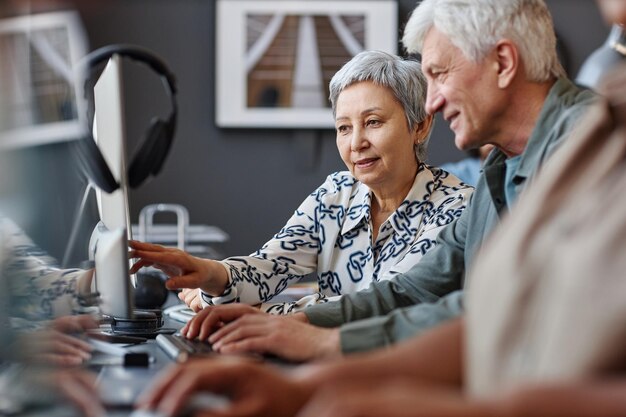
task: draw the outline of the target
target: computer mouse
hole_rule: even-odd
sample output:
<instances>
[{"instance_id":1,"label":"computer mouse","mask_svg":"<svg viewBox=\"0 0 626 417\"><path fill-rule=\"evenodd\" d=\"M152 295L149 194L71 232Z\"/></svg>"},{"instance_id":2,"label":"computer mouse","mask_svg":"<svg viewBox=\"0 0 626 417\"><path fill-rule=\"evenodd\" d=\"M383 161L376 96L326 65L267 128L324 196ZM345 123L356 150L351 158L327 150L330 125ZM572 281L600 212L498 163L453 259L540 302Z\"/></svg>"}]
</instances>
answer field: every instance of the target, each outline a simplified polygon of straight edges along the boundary
<instances>
[{"instance_id":1,"label":"computer mouse","mask_svg":"<svg viewBox=\"0 0 626 417\"><path fill-rule=\"evenodd\" d=\"M164 304L167 299L169 293L165 286L164 279L161 273L153 272L142 273L137 273L137 284L134 293L134 303L137 308L146 309L158 309Z\"/></svg>"}]
</instances>

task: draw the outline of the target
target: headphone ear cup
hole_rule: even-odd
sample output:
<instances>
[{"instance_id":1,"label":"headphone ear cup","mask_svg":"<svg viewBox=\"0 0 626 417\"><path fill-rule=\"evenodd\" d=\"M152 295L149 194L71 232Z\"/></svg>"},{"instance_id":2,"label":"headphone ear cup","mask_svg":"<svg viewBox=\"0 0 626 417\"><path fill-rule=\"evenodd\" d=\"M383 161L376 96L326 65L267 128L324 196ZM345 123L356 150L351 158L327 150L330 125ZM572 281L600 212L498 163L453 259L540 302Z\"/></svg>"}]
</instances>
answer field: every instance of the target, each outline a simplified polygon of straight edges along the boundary
<instances>
[{"instance_id":1,"label":"headphone ear cup","mask_svg":"<svg viewBox=\"0 0 626 417\"><path fill-rule=\"evenodd\" d=\"M128 172L128 180L129 184L132 188L136 188L144 182L148 176L155 175L159 172L168 153L171 145L171 130L168 122L158 118L153 118L144 139L135 153L130 164Z\"/></svg>"},{"instance_id":2,"label":"headphone ear cup","mask_svg":"<svg viewBox=\"0 0 626 417\"><path fill-rule=\"evenodd\" d=\"M119 184L113 175L97 145L91 136L86 136L73 142L71 147L80 168L90 181L106 193L111 193L119 188Z\"/></svg>"}]
</instances>

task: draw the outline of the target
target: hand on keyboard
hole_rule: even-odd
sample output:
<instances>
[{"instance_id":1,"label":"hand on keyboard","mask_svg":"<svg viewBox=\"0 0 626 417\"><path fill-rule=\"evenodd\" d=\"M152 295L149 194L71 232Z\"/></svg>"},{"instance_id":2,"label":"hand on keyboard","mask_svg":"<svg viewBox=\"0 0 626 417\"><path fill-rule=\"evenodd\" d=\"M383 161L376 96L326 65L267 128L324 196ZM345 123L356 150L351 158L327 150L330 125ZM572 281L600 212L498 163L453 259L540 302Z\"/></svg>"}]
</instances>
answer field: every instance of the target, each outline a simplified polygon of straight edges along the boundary
<instances>
[{"instance_id":1,"label":"hand on keyboard","mask_svg":"<svg viewBox=\"0 0 626 417\"><path fill-rule=\"evenodd\" d=\"M163 351L175 361L181 363L194 356L205 356L213 353L211 346L208 342L204 342L197 340L190 340L186 338L178 333L174 334L159 334L156 338L156 342Z\"/></svg>"}]
</instances>

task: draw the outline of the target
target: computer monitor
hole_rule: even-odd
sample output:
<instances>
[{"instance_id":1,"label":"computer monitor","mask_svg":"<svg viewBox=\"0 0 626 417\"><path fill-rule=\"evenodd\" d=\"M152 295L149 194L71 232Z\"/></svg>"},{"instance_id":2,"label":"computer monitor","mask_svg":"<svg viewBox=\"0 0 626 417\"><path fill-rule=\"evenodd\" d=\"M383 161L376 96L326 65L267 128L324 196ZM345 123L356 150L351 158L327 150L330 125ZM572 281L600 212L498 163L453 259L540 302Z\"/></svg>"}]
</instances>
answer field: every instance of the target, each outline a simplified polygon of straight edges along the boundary
<instances>
[{"instance_id":1,"label":"computer monitor","mask_svg":"<svg viewBox=\"0 0 626 417\"><path fill-rule=\"evenodd\" d=\"M126 157L123 90L120 55L113 55L110 59L94 87L94 104L95 108L94 137L103 156L116 180L121 187L110 194L97 189L96 193L98 209L102 225L96 227L95 259L96 263L96 287L102 300L100 308L102 313L110 316L122 318L132 318L133 313L132 296L133 291L132 278L128 273L129 267L127 239L131 238L131 229L129 217L128 186L126 175Z\"/></svg>"},{"instance_id":2,"label":"computer monitor","mask_svg":"<svg viewBox=\"0 0 626 417\"><path fill-rule=\"evenodd\" d=\"M123 92L123 84L121 70L121 60L119 55L112 55L94 87L95 125L94 137L103 156L110 170L120 187L111 193L105 193L98 189L96 193L100 218L109 230L114 230L120 228L125 228L130 232L127 171L126 166L126 151Z\"/></svg>"}]
</instances>

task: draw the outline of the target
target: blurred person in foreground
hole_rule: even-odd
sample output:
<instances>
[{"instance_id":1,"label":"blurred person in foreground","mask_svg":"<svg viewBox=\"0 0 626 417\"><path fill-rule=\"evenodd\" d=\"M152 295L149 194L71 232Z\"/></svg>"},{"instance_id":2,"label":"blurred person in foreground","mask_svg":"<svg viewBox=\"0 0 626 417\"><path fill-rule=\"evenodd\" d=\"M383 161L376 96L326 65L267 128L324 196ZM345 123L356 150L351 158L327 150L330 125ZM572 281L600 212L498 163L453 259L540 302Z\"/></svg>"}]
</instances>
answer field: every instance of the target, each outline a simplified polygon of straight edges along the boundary
<instances>
[{"instance_id":1,"label":"blurred person in foreground","mask_svg":"<svg viewBox=\"0 0 626 417\"><path fill-rule=\"evenodd\" d=\"M367 354L330 364L302 368L290 377L250 362L206 361L171 370L143 400L143 405L168 410L180 408L191 391L208 390L224 393L233 399L229 412L220 415L292 416L446 416L558 416L603 417L626 415L624 359L626 300L625 260L621 255L626 247L626 216L623 209L626 194L626 69L623 65L608 75L599 90L605 97L590 109L579 127L546 166L487 243L472 271L468 292L466 317L448 322L389 350ZM597 0L606 18L616 23L626 24L626 0Z\"/></svg>"},{"instance_id":2,"label":"blurred person in foreground","mask_svg":"<svg viewBox=\"0 0 626 417\"><path fill-rule=\"evenodd\" d=\"M271 317L246 306L222 306L203 310L182 331L189 338L208 339L218 351L228 353L251 352L275 354L286 359L304 361L379 348L413 337L428 328L461 315L463 311L463 288L468 282L466 275L484 241L514 205L517 197L556 149L562 144L593 100L595 94L579 88L566 78L557 57L555 36L548 8L542 0L468 1L425 0L416 8L405 28L404 43L410 52L420 52L428 85L426 108L429 113L441 112L455 134L455 145L463 150L490 145L494 147L485 161L476 189L466 210L438 235L438 244L408 271L387 281L374 282L369 288L343 297L337 301L308 307L303 311L287 317Z\"/></svg>"},{"instance_id":3,"label":"blurred person in foreground","mask_svg":"<svg viewBox=\"0 0 626 417\"><path fill-rule=\"evenodd\" d=\"M0 71L1 84L8 88L0 98L1 117L0 186L0 288L0 382L1 388L0 415L23 415L34 409L36 414L43 407L48 410L58 406L65 411L64 415L99 416L105 414L96 395L93 375L76 367L90 358L92 347L79 335L98 325L90 315L72 315L78 311L80 295L90 291L92 271L57 268L56 261L39 248L13 220L6 217L6 207L29 212L33 207L16 206L12 192L16 190L29 190L28 184L14 162L8 163L14 155L5 150L4 132L16 125L21 127L29 122L28 118L18 118L32 110L28 105L40 98L28 95L23 83L33 70L39 50L34 51L30 42L49 40L46 33L36 33L27 18L33 13L43 14L61 9L71 9L71 3L54 1L8 1L0 3L0 28L8 29L0 44L0 55L3 65ZM23 37L18 30L13 34L14 20L4 20L5 17L19 17L25 31ZM11 77L16 73L26 76L18 80ZM37 66L38 75L43 69Z\"/></svg>"},{"instance_id":4,"label":"blurred person in foreground","mask_svg":"<svg viewBox=\"0 0 626 417\"><path fill-rule=\"evenodd\" d=\"M3 290L0 300L0 378L4 387L3 398L5 410L18 412L33 407L62 403L61 398L67 399L85 415L94 417L103 414L95 389L92 375L75 367L82 364L91 357L92 346L79 336L88 329L98 327L95 319L89 315L73 315L72 305L77 306L79 286L85 286L88 292L91 276L91 271L63 270L54 267L54 262L33 243L17 225L5 217L0 217L0 280ZM33 390L39 394L36 398L27 394Z\"/></svg>"},{"instance_id":5,"label":"blurred person in foreground","mask_svg":"<svg viewBox=\"0 0 626 417\"><path fill-rule=\"evenodd\" d=\"M189 287L201 289L183 291L180 296L195 309L200 309L198 293L207 305L230 303L261 304L261 310L279 314L292 312L367 288L372 282L387 281L408 270L434 248L438 233L462 213L473 189L444 171L423 164L433 119L425 111L426 82L419 63L378 51L365 51L356 55L336 73L330 83L330 101L335 119L337 148L348 170L329 175L325 183L307 197L282 229L257 252L249 256L227 258L221 262L194 257L182 251L139 242L131 242L132 256L139 258L131 273L144 266L154 266L168 273L167 288ZM316 273L320 292L294 303L272 304L272 298L311 272Z\"/></svg>"}]
</instances>

